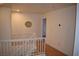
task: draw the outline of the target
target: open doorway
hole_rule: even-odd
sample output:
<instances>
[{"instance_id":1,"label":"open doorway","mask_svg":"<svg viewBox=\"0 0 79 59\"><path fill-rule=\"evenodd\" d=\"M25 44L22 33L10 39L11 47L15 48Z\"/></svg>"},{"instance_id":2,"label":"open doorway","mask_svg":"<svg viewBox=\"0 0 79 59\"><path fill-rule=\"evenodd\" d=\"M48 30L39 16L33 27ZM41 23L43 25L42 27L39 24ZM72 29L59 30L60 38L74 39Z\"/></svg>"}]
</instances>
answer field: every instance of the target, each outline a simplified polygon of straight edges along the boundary
<instances>
[{"instance_id":1,"label":"open doorway","mask_svg":"<svg viewBox=\"0 0 79 59\"><path fill-rule=\"evenodd\" d=\"M42 20L42 37L46 37L46 17L43 17Z\"/></svg>"}]
</instances>

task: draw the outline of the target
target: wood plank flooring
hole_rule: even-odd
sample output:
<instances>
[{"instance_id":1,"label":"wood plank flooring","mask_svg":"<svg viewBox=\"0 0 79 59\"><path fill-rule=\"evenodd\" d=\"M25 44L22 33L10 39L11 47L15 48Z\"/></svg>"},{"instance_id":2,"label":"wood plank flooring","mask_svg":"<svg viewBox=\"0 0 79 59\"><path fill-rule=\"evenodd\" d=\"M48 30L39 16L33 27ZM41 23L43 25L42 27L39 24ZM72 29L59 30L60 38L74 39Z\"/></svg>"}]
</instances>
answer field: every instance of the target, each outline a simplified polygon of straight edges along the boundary
<instances>
[{"instance_id":1,"label":"wood plank flooring","mask_svg":"<svg viewBox=\"0 0 79 59\"><path fill-rule=\"evenodd\" d=\"M46 56L67 56L65 54L52 47L46 44L46 48L44 49L46 49L45 54L46 52Z\"/></svg>"}]
</instances>

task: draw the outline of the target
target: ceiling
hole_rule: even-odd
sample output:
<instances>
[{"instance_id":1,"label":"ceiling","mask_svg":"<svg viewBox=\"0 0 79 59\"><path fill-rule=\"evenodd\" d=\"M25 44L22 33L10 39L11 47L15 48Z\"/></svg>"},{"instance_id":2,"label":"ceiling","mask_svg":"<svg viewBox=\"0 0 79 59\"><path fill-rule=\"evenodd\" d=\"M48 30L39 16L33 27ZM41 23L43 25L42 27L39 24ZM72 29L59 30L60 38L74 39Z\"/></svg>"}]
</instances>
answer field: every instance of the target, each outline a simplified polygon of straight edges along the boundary
<instances>
[{"instance_id":1,"label":"ceiling","mask_svg":"<svg viewBox=\"0 0 79 59\"><path fill-rule=\"evenodd\" d=\"M3 4L4 6L7 6L12 8L12 11L16 11L18 9L20 10L20 12L28 12L28 13L45 13L52 10L56 10L56 9L64 8L69 6L76 5L76 4L72 4L72 3L16 3L16 4ZM1 5L2 5L2 4Z\"/></svg>"}]
</instances>

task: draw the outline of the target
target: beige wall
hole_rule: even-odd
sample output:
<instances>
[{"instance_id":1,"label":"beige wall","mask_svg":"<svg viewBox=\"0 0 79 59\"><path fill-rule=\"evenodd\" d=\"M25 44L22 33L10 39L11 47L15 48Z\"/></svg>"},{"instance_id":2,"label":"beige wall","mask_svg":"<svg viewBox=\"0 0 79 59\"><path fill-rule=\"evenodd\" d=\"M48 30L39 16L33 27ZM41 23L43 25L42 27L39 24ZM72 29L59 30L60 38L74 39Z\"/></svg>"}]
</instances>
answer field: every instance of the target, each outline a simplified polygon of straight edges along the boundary
<instances>
[{"instance_id":1,"label":"beige wall","mask_svg":"<svg viewBox=\"0 0 79 59\"><path fill-rule=\"evenodd\" d=\"M73 6L65 8L64 8L49 12L45 14L47 19L47 23L46 32L47 30L46 34L47 38L46 36L46 43L55 48L61 51L62 52L63 52L68 55L72 55L73 48L74 36L75 20L75 7ZM39 37L40 37L41 33L41 19L42 15L41 14L31 13L12 13L12 17L11 14L11 10L8 8L0 8L0 40L4 40L11 39L11 29L10 25L11 26L12 24L12 35L13 35L12 37L15 38L24 38L28 36L30 36L34 33L36 33L36 36ZM32 22L32 27L30 28L26 28L24 24L27 20L28 22L28 20ZM58 24L61 24L61 27L58 26ZM10 15L12 18L13 19L10 19ZM11 24L10 23L11 20Z\"/></svg>"},{"instance_id":2,"label":"beige wall","mask_svg":"<svg viewBox=\"0 0 79 59\"><path fill-rule=\"evenodd\" d=\"M11 12L10 8L1 7L0 10L0 40L7 40L11 39L11 27L10 20L11 16L10 18Z\"/></svg>"},{"instance_id":3,"label":"beige wall","mask_svg":"<svg viewBox=\"0 0 79 59\"><path fill-rule=\"evenodd\" d=\"M41 14L31 13L19 13L13 12L12 15L12 38L27 38L32 36L34 32L36 35L36 37L40 37L41 33ZM27 21L31 21L32 23L32 27L30 28L25 27L25 22Z\"/></svg>"},{"instance_id":4,"label":"beige wall","mask_svg":"<svg viewBox=\"0 0 79 59\"><path fill-rule=\"evenodd\" d=\"M75 6L69 6L71 7L64 8L49 12L45 14L47 19L47 28L46 29L47 33L46 37L47 35L46 42L46 43L55 48L68 55L72 55L73 48L74 36L75 21ZM57 26L60 24L61 24L61 27Z\"/></svg>"}]
</instances>

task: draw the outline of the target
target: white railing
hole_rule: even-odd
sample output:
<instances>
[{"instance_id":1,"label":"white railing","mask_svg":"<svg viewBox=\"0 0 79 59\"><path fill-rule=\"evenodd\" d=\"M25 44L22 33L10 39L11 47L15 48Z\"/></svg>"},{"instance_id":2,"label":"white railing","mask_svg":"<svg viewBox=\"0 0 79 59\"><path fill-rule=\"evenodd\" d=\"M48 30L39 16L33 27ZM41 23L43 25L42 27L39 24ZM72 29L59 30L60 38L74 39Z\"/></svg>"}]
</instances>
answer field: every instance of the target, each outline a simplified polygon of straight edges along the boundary
<instances>
[{"instance_id":1,"label":"white railing","mask_svg":"<svg viewBox=\"0 0 79 59\"><path fill-rule=\"evenodd\" d=\"M28 39L19 39L5 40L0 40L0 55L5 56L29 56L42 55L40 56L45 55L45 38L30 38Z\"/></svg>"}]
</instances>

